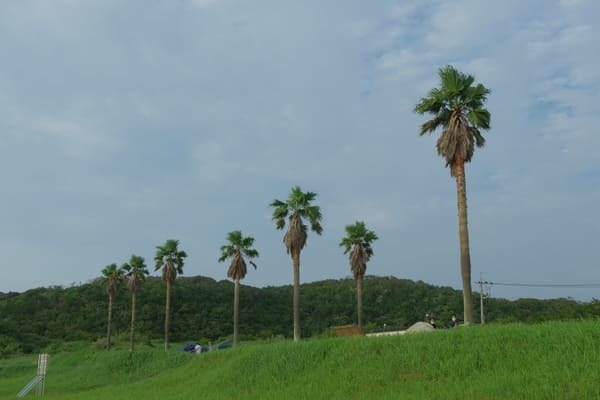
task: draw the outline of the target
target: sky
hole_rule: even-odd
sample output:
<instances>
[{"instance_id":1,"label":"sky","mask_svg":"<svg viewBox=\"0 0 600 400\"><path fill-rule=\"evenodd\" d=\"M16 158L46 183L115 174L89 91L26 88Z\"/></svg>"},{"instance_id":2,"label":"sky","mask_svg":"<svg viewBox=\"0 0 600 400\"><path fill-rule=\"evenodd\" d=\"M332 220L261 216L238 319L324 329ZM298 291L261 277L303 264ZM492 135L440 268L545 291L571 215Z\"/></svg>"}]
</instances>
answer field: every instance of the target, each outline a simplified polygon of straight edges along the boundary
<instances>
[{"instance_id":1,"label":"sky","mask_svg":"<svg viewBox=\"0 0 600 400\"><path fill-rule=\"evenodd\" d=\"M254 238L260 256L242 283L259 286L292 284L292 265L282 243L283 232L275 229L269 202L286 199L293 185L315 193L323 214L323 235L310 234L301 258L301 282L351 277L348 260L338 245L348 224L363 220L379 237L366 273L461 288L455 184L434 146L439 132L422 137L417 134L426 117L413 113L414 105L438 83L438 69L449 63L492 90L486 105L493 116L485 147L477 150L466 171L473 281L546 284L600 284L600 133L600 3L592 0L508 0L490 3L477 0L328 1L121 0L26 0L0 3L0 176L2 187L0 214L0 291L21 291L41 286L82 284L99 276L105 264L126 262L132 254L143 256L153 271L155 247L173 237L188 254L183 275L226 279L227 263L216 262L229 231L238 230ZM493 297L572 297L581 301L600 297L600 287L590 289L493 287Z\"/></svg>"}]
</instances>

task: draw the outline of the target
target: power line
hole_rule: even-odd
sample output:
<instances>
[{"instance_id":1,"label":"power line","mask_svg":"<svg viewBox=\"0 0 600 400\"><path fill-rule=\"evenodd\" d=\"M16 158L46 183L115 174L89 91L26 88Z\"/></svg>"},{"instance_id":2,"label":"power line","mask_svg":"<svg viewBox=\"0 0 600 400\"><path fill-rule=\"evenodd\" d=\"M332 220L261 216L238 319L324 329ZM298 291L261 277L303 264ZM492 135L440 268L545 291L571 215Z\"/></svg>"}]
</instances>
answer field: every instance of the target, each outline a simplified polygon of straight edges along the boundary
<instances>
[{"instance_id":1,"label":"power line","mask_svg":"<svg viewBox=\"0 0 600 400\"><path fill-rule=\"evenodd\" d=\"M481 285L502 286L525 287L551 288L579 288L583 289L588 288L600 288L600 283L574 284L545 284L523 283L506 283L502 282L480 281L475 282Z\"/></svg>"},{"instance_id":2,"label":"power line","mask_svg":"<svg viewBox=\"0 0 600 400\"><path fill-rule=\"evenodd\" d=\"M475 283L480 285L480 309L481 313L480 320L481 325L485 323L484 304L484 297L491 297L490 290L491 286L525 287L528 288L557 288L580 289L593 289L600 288L600 283L585 283L567 284L563 284L519 283L500 282L484 281L481 273L480 276L480 280ZM484 286L487 293L484 294Z\"/></svg>"}]
</instances>

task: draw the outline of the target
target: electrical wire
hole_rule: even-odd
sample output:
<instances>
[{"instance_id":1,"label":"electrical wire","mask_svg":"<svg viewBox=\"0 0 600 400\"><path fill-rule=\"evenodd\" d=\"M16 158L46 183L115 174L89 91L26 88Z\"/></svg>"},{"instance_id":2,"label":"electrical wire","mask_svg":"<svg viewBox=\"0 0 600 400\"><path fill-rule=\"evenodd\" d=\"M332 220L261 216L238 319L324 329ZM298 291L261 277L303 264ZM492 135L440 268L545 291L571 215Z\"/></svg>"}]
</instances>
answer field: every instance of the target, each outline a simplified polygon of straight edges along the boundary
<instances>
[{"instance_id":1,"label":"electrical wire","mask_svg":"<svg viewBox=\"0 0 600 400\"><path fill-rule=\"evenodd\" d=\"M502 286L525 287L552 288L577 288L581 289L592 288L600 288L600 283L574 284L544 284L522 283L507 283L499 282L481 281L477 281L476 284L481 284L495 286Z\"/></svg>"}]
</instances>

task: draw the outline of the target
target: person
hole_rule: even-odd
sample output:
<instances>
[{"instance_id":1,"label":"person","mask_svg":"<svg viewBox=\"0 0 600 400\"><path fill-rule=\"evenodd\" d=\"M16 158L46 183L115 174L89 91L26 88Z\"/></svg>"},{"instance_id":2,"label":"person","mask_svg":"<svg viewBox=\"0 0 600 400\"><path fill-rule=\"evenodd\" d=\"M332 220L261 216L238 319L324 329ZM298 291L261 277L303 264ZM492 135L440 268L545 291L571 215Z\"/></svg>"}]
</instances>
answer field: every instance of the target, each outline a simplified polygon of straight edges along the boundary
<instances>
[{"instance_id":1,"label":"person","mask_svg":"<svg viewBox=\"0 0 600 400\"><path fill-rule=\"evenodd\" d=\"M434 318L432 317L430 320L430 324L435 330L436 326L436 323Z\"/></svg>"},{"instance_id":2,"label":"person","mask_svg":"<svg viewBox=\"0 0 600 400\"><path fill-rule=\"evenodd\" d=\"M453 314L449 323L449 327L452 328L458 327L458 321L455 314Z\"/></svg>"}]
</instances>

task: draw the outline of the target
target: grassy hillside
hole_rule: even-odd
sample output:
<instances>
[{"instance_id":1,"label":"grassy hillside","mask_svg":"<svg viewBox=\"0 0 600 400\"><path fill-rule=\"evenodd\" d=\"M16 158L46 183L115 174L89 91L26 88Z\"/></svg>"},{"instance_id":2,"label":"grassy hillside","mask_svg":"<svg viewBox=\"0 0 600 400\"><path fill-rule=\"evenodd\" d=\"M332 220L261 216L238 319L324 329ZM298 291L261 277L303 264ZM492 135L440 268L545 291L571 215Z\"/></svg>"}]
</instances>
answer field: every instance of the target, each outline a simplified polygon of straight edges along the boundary
<instances>
[{"instance_id":1,"label":"grassy hillside","mask_svg":"<svg viewBox=\"0 0 600 400\"><path fill-rule=\"evenodd\" d=\"M96 282L67 288L55 287L33 289L22 293L0 294L0 357L34 353L44 350L52 352L63 347L65 341L80 341L95 342L99 346L106 344L107 295L104 287ZM363 314L366 331L380 330L385 326L389 329L403 329L424 318L426 314L433 314L441 325L446 325L452 314L463 309L462 292L449 287L437 287L424 282L385 277L366 276L363 288ZM173 293L170 337L174 341L197 341L204 343L224 340L232 335L233 295L233 284L227 280L218 282L206 277L179 277ZM240 290L240 332L243 340L269 339L292 336L292 286L259 288L242 286ZM318 336L332 326L349 324L356 321L356 287L353 279L314 282L301 285L301 317L303 338ZM487 322L540 322L550 320L574 320L600 317L600 301L581 303L571 299L557 299L547 300L529 299L509 300L489 298L485 300ZM163 338L165 290L164 283L160 278L149 278L138 295L136 329L136 337L140 344ZM114 302L112 330L117 343L128 343L131 314L129 293L123 285ZM479 315L479 297L475 294L475 313Z\"/></svg>"},{"instance_id":2,"label":"grassy hillside","mask_svg":"<svg viewBox=\"0 0 600 400\"><path fill-rule=\"evenodd\" d=\"M287 341L247 344L238 348L200 355L190 355L174 351L167 353L154 349L143 349L131 355L125 351L80 351L51 355L46 390L47 399L243 399L507 399L587 399L600 398L600 386L596 383L600 372L600 321L582 321L578 322L557 322L534 325L515 324L479 326L396 337L315 339L295 343ZM12 398L35 372L36 357L21 357L0 361L0 398Z\"/></svg>"}]
</instances>

